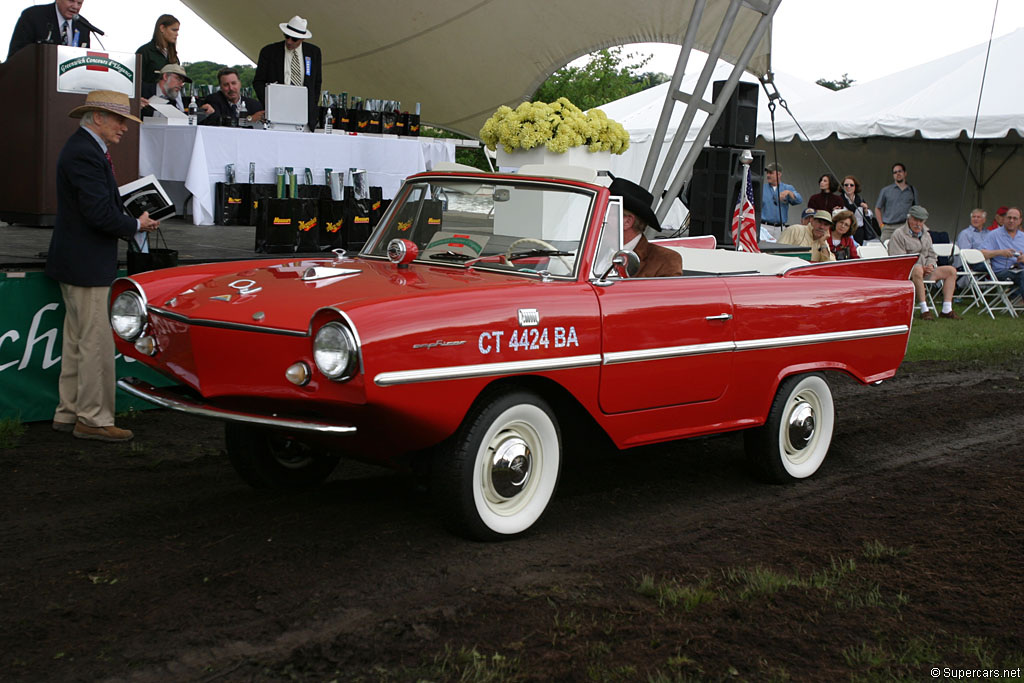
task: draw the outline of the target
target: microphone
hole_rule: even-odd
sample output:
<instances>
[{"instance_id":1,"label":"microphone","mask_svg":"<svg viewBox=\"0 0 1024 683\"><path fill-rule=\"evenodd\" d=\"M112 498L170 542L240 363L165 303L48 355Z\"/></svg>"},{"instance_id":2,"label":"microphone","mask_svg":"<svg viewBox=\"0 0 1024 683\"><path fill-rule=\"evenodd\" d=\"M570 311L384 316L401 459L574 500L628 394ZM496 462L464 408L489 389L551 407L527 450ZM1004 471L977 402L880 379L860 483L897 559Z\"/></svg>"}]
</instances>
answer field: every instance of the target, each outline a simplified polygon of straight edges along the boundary
<instances>
[{"instance_id":1,"label":"microphone","mask_svg":"<svg viewBox=\"0 0 1024 683\"><path fill-rule=\"evenodd\" d=\"M85 18L79 14L75 14L71 17L72 22L79 22L81 25L90 30L90 32L100 35L106 35L103 31L94 26Z\"/></svg>"}]
</instances>

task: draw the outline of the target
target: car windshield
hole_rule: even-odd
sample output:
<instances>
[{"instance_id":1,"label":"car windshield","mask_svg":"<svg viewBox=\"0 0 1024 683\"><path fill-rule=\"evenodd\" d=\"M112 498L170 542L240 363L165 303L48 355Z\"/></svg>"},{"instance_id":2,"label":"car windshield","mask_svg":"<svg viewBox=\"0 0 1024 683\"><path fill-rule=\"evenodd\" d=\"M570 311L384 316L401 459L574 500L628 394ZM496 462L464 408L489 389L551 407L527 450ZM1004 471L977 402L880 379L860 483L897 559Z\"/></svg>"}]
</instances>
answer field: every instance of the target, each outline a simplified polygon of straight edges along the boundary
<instances>
[{"instance_id":1,"label":"car windshield","mask_svg":"<svg viewBox=\"0 0 1024 683\"><path fill-rule=\"evenodd\" d=\"M396 238L411 241L418 247L418 261L532 273L545 271L554 276L574 276L589 221L594 193L582 189L527 182L487 182L454 178L425 180L408 184L364 248L363 255L386 257L387 243Z\"/></svg>"}]
</instances>

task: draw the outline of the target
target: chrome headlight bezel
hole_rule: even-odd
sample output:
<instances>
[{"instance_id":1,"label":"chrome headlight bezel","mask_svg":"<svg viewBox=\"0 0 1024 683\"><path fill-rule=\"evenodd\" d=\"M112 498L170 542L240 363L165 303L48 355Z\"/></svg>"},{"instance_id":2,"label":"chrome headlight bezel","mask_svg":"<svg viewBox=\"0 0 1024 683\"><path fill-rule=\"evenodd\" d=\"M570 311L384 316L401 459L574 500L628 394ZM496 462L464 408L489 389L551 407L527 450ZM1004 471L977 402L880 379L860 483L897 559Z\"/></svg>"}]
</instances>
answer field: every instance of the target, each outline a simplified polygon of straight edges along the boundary
<instances>
[{"instance_id":1,"label":"chrome headlight bezel","mask_svg":"<svg viewBox=\"0 0 1024 683\"><path fill-rule=\"evenodd\" d=\"M355 370L358 366L358 345L352 331L343 323L336 321L325 323L317 332L313 342L313 354L314 362L319 372L333 381L339 382L348 380L355 374Z\"/></svg>"},{"instance_id":2,"label":"chrome headlight bezel","mask_svg":"<svg viewBox=\"0 0 1024 683\"><path fill-rule=\"evenodd\" d=\"M112 329L122 339L128 342L134 342L142 335L148 322L148 318L145 302L139 292L128 290L117 295L110 306L109 319Z\"/></svg>"}]
</instances>

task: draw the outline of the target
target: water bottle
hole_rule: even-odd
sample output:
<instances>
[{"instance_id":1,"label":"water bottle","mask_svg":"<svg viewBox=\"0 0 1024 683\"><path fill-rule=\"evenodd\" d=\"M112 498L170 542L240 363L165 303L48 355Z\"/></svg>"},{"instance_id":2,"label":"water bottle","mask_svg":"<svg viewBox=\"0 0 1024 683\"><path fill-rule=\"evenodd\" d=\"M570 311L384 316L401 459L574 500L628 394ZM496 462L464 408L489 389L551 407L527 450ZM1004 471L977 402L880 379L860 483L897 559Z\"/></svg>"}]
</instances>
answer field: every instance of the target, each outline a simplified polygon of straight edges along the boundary
<instances>
[{"instance_id":1,"label":"water bottle","mask_svg":"<svg viewBox=\"0 0 1024 683\"><path fill-rule=\"evenodd\" d=\"M330 106L327 107L325 118L325 122L324 129L326 134L331 134L333 129L333 118L332 111Z\"/></svg>"},{"instance_id":2,"label":"water bottle","mask_svg":"<svg viewBox=\"0 0 1024 683\"><path fill-rule=\"evenodd\" d=\"M190 103L188 107L188 117L189 125L196 125L197 121L197 105L195 96L193 95L191 99Z\"/></svg>"},{"instance_id":3,"label":"water bottle","mask_svg":"<svg viewBox=\"0 0 1024 683\"><path fill-rule=\"evenodd\" d=\"M238 117L240 122L244 121L248 118L247 109L245 102L244 97L241 97L239 101L238 110Z\"/></svg>"}]
</instances>

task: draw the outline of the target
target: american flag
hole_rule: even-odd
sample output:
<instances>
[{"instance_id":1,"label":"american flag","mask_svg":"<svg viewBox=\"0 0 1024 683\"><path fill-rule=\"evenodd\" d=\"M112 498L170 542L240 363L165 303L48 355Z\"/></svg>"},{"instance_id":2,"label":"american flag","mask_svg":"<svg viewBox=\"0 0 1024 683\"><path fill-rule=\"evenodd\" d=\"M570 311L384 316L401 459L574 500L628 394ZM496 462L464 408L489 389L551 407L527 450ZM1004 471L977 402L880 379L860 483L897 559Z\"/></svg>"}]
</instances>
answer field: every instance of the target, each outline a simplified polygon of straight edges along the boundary
<instances>
[{"instance_id":1,"label":"american flag","mask_svg":"<svg viewBox=\"0 0 1024 683\"><path fill-rule=\"evenodd\" d=\"M744 164L744 176L743 183L745 190L738 198L737 204L733 214L731 230L733 242L737 250L749 252L759 252L752 183L750 177L748 164Z\"/></svg>"}]
</instances>

